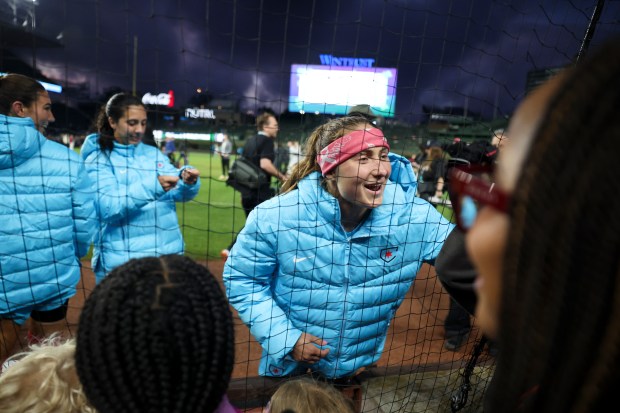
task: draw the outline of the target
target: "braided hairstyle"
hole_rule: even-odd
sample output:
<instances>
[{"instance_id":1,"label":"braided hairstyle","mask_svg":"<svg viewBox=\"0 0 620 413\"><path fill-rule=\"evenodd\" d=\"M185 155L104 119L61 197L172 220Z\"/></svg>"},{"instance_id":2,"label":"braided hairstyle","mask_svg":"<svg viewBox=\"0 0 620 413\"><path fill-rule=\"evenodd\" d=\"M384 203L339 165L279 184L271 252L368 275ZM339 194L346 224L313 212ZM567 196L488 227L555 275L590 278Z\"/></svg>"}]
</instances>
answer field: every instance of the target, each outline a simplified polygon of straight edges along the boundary
<instances>
[{"instance_id":1,"label":"braided hairstyle","mask_svg":"<svg viewBox=\"0 0 620 413\"><path fill-rule=\"evenodd\" d=\"M109 122L109 117L117 121L125 115L130 106L140 106L146 108L145 106L139 98L128 93L117 93L108 99L107 103L102 106L95 120L95 128L99 135L99 145L102 151L111 152L114 146L114 131Z\"/></svg>"},{"instance_id":2,"label":"braided hairstyle","mask_svg":"<svg viewBox=\"0 0 620 413\"><path fill-rule=\"evenodd\" d=\"M289 178L283 185L281 189L282 194L297 188L298 181L315 171L321 171L316 159L320 151L332 142L350 132L359 129L359 125L370 124L370 121L365 116L356 115L358 116L349 116L333 119L315 129L307 140L306 144L305 155L293 168Z\"/></svg>"},{"instance_id":3,"label":"braided hairstyle","mask_svg":"<svg viewBox=\"0 0 620 413\"><path fill-rule=\"evenodd\" d=\"M220 284L205 267L186 257L175 255L165 255L158 258L150 257L131 260L114 270L98 284L86 302L80 317L77 339L76 367L87 397L100 413L145 412L169 413L212 412L217 408L228 387L234 361L234 343L232 315Z\"/></svg>"},{"instance_id":4,"label":"braided hairstyle","mask_svg":"<svg viewBox=\"0 0 620 413\"><path fill-rule=\"evenodd\" d=\"M510 228L504 263L499 338L501 348L485 411L560 412L585 412L604 411L604 406L615 403L620 381L620 169L618 165L620 126L617 115L620 104L620 39L614 39L589 58L564 73L562 81L547 107L545 115L531 144L528 161L517 183L513 196Z\"/></svg>"}]
</instances>

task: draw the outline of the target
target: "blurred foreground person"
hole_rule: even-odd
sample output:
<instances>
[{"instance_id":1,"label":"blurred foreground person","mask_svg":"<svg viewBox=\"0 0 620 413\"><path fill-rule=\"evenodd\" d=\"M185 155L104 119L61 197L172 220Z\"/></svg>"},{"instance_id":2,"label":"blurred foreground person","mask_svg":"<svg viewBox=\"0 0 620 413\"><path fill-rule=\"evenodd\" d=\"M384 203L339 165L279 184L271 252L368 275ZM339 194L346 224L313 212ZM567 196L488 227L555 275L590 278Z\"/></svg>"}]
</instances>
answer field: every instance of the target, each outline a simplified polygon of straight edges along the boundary
<instances>
[{"instance_id":1,"label":"blurred foreground person","mask_svg":"<svg viewBox=\"0 0 620 413\"><path fill-rule=\"evenodd\" d=\"M234 361L234 342L232 314L220 285L207 268L186 257L175 255L149 257L132 260L114 270L98 284L86 302L80 318L77 336L76 362L78 374L88 398L100 413L167 412L235 413L239 412L229 402L225 394L229 384Z\"/></svg>"},{"instance_id":2,"label":"blurred foreground person","mask_svg":"<svg viewBox=\"0 0 620 413\"><path fill-rule=\"evenodd\" d=\"M272 396L266 410L267 413L285 413L289 412L302 413L353 413L355 412L353 403L334 387L327 383L304 377L290 380L285 382L279 386Z\"/></svg>"},{"instance_id":3,"label":"blurred foreground person","mask_svg":"<svg viewBox=\"0 0 620 413\"><path fill-rule=\"evenodd\" d=\"M45 339L39 344L33 345L29 351L17 354L10 358L14 362L5 372L0 375L0 411L4 413L47 413L51 412L68 413L97 413L87 400L76 372L75 365L75 343L74 338L64 342L57 335Z\"/></svg>"},{"instance_id":4,"label":"blurred foreground person","mask_svg":"<svg viewBox=\"0 0 620 413\"><path fill-rule=\"evenodd\" d=\"M459 200L453 200L460 226L466 231L466 244L471 258L478 271L475 287L478 297L475 314L481 330L491 338L497 339L500 347L495 373L486 398L485 412L594 412L614 410L620 381L620 173L617 160L620 131L617 114L620 103L620 39L615 39L574 67L569 68L534 91L519 106L509 125L511 143L500 151L495 177L482 170L453 170L450 183Z\"/></svg>"}]
</instances>

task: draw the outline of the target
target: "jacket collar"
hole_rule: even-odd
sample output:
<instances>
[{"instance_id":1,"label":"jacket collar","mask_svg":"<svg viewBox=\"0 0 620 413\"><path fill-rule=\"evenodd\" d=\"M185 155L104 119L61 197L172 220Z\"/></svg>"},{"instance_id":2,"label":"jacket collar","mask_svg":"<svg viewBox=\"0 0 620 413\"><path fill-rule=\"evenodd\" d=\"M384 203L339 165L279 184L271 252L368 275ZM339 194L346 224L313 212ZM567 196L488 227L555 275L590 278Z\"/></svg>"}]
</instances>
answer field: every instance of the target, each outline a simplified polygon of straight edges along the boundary
<instances>
[{"instance_id":1,"label":"jacket collar","mask_svg":"<svg viewBox=\"0 0 620 413\"><path fill-rule=\"evenodd\" d=\"M100 150L99 145L99 135L97 132L86 137L85 141L82 146L81 152L84 159L93 152L96 152ZM134 156L140 145L144 145L141 141L138 145L129 144L131 145L124 145L114 141L114 152L122 156L126 157L130 157Z\"/></svg>"},{"instance_id":2,"label":"jacket collar","mask_svg":"<svg viewBox=\"0 0 620 413\"><path fill-rule=\"evenodd\" d=\"M115 141L114 144L114 152L115 152L120 155L126 157L133 157L136 152L140 146L144 144L141 142L136 145L132 144L127 145L121 144Z\"/></svg>"},{"instance_id":3,"label":"jacket collar","mask_svg":"<svg viewBox=\"0 0 620 413\"><path fill-rule=\"evenodd\" d=\"M21 164L36 155L47 140L35 127L31 118L12 117L3 115L0 115L0 169L9 169Z\"/></svg>"}]
</instances>

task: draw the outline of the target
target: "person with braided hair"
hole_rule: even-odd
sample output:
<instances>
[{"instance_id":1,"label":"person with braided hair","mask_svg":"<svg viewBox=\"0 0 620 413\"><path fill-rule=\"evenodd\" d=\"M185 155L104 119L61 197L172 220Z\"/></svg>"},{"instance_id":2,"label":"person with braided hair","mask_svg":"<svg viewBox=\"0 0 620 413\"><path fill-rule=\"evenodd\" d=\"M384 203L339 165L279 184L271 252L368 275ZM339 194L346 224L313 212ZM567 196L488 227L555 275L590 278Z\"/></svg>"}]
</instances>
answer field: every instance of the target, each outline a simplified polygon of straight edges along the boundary
<instances>
[{"instance_id":1,"label":"person with braided hair","mask_svg":"<svg viewBox=\"0 0 620 413\"><path fill-rule=\"evenodd\" d=\"M87 397L99 413L149 412L156 413L180 412L223 413L240 412L228 402L226 394L234 362L234 336L232 314L221 286L207 268L186 257L174 255L133 259L115 269L97 285L86 301L80 317L77 335L76 356L77 371Z\"/></svg>"},{"instance_id":2,"label":"person with braided hair","mask_svg":"<svg viewBox=\"0 0 620 413\"><path fill-rule=\"evenodd\" d=\"M228 298L263 349L259 370L260 375L278 377L304 374L309 370L329 379L341 378L345 381L380 359L385 343L389 325L423 263L433 263L453 226L431 204L415 195L417 181L409 160L390 151L390 146L382 131L362 116L346 116L331 120L315 129L307 141L305 156L293 169L291 175L282 188L283 194L262 203L251 212L225 264L223 276Z\"/></svg>"},{"instance_id":3,"label":"person with braided hair","mask_svg":"<svg viewBox=\"0 0 620 413\"><path fill-rule=\"evenodd\" d=\"M485 334L497 340L500 348L495 371L485 398L485 412L536 412L559 413L613 411L616 404L620 377L620 173L617 157L620 129L617 114L620 103L620 38L614 38L573 66L568 67L528 95L515 112L509 126L511 143L500 151L493 185L471 169L452 170L450 184L458 199L452 201L460 227L466 231L466 247L478 273L474 286L478 297L475 313L478 324Z\"/></svg>"}]
</instances>

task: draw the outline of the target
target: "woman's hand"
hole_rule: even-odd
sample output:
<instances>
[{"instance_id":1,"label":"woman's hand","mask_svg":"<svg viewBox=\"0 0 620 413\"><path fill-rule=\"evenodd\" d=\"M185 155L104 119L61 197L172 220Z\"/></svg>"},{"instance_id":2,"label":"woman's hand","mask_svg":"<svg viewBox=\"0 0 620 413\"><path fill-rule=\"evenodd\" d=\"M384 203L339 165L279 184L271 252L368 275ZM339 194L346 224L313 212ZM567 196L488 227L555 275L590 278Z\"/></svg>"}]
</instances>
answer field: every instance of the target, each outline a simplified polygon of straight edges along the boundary
<instances>
[{"instance_id":1,"label":"woman's hand","mask_svg":"<svg viewBox=\"0 0 620 413\"><path fill-rule=\"evenodd\" d=\"M177 182L178 182L180 177L176 176L161 175L157 177L163 189L167 192L176 186Z\"/></svg>"},{"instance_id":2,"label":"woman's hand","mask_svg":"<svg viewBox=\"0 0 620 413\"><path fill-rule=\"evenodd\" d=\"M294 360L310 364L314 364L329 353L330 349L321 349L316 346L323 346L328 345L326 341L307 333L302 333L302 334L295 345L291 354Z\"/></svg>"},{"instance_id":3,"label":"woman's hand","mask_svg":"<svg viewBox=\"0 0 620 413\"><path fill-rule=\"evenodd\" d=\"M184 183L187 184L191 185L196 183L198 178L200 175L200 173L198 169L184 169L181 176L183 180Z\"/></svg>"}]
</instances>

